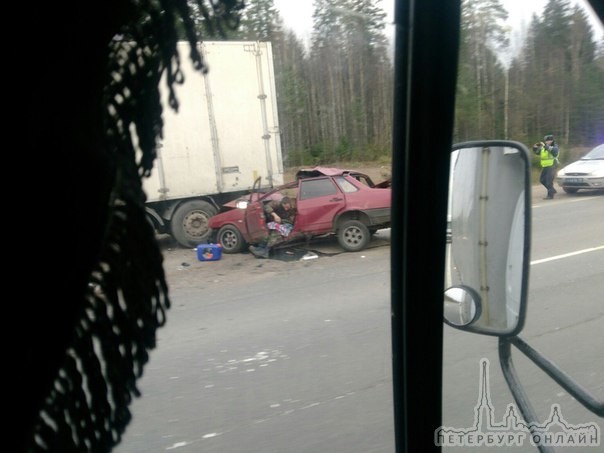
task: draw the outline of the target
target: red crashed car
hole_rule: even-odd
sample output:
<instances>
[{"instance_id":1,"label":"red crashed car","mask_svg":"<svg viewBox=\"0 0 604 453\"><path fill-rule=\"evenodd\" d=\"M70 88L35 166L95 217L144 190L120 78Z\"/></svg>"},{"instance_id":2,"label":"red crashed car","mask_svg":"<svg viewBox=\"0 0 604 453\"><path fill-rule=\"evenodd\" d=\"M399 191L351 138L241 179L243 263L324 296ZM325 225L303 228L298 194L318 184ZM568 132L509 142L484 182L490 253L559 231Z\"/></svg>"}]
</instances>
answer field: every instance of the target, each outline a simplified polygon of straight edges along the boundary
<instances>
[{"instance_id":1,"label":"red crashed car","mask_svg":"<svg viewBox=\"0 0 604 453\"><path fill-rule=\"evenodd\" d=\"M352 170L322 167L299 170L296 175L296 180L263 193L259 188L259 179L250 194L228 203L223 206L220 213L210 218L209 225L213 242L220 244L225 253L236 253L246 249L248 244L256 244L268 236L264 211L264 204L287 196L291 199L295 215L294 228L284 242L289 243L299 240L308 240L313 237L335 234L341 247L347 251L359 251L366 247L372 234L378 230L389 227L391 218L391 180L375 185L368 175Z\"/></svg>"}]
</instances>

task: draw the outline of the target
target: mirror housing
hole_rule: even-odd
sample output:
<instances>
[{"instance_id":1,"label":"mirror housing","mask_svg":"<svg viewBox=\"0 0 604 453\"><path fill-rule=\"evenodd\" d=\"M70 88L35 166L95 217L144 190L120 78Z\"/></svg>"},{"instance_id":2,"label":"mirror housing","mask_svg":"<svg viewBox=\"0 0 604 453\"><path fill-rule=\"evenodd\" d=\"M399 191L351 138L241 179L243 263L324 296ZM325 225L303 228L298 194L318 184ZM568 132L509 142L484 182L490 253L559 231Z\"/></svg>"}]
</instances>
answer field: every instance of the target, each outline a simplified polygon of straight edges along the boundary
<instances>
[{"instance_id":1,"label":"mirror housing","mask_svg":"<svg viewBox=\"0 0 604 453\"><path fill-rule=\"evenodd\" d=\"M516 335L523 329L526 313L530 248L531 188L529 151L522 143L509 141L477 141L458 144L453 147L450 172L445 275L445 322L453 327L472 332L500 336Z\"/></svg>"}]
</instances>

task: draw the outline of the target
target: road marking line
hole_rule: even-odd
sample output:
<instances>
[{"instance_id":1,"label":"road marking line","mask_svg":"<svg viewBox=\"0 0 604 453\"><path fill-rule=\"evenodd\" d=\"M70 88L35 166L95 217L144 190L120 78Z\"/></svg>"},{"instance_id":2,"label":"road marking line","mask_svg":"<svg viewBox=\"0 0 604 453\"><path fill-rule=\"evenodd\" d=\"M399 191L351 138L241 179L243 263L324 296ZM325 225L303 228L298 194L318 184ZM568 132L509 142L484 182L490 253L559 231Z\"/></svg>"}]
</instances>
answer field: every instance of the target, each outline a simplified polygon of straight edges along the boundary
<instances>
[{"instance_id":1,"label":"road marking line","mask_svg":"<svg viewBox=\"0 0 604 453\"><path fill-rule=\"evenodd\" d=\"M604 250L604 245L595 247L564 254L551 257L533 261L529 264L533 265L547 262L565 258L581 254L600 250Z\"/></svg>"}]
</instances>

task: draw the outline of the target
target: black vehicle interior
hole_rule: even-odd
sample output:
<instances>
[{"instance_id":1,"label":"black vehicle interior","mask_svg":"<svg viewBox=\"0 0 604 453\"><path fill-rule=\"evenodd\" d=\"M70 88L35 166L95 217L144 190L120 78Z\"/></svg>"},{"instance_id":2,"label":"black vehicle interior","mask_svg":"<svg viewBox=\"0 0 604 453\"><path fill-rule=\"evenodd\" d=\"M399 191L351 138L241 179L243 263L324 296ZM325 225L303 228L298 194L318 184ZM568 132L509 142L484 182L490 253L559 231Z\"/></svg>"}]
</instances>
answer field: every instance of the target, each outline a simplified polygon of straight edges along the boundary
<instances>
[{"instance_id":1,"label":"black vehicle interior","mask_svg":"<svg viewBox=\"0 0 604 453\"><path fill-rule=\"evenodd\" d=\"M396 447L399 452L440 451L439 447L426 442L442 422L442 356L443 352L442 289L440 284L429 284L428 275L440 277L444 274L448 180L452 139L460 25L460 4L456 2L441 2L436 0L409 2L400 0L395 5L396 40L393 156L392 207L391 268L393 367ZM424 184L427 177L435 184Z\"/></svg>"}]
</instances>

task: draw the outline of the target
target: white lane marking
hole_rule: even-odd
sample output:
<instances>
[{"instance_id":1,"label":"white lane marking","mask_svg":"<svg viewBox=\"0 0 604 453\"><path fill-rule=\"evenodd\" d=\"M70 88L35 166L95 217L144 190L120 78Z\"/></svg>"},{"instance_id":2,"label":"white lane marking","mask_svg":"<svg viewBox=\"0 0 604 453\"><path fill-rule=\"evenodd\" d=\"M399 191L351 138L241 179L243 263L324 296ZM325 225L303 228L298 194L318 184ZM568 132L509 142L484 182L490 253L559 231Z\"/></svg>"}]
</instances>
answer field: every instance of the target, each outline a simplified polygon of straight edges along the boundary
<instances>
[{"instance_id":1,"label":"white lane marking","mask_svg":"<svg viewBox=\"0 0 604 453\"><path fill-rule=\"evenodd\" d=\"M538 260L533 261L529 264L534 265L552 261L569 257L577 255L591 252L600 250L604 250L604 245L596 247L581 250L573 252L555 256Z\"/></svg>"}]
</instances>

